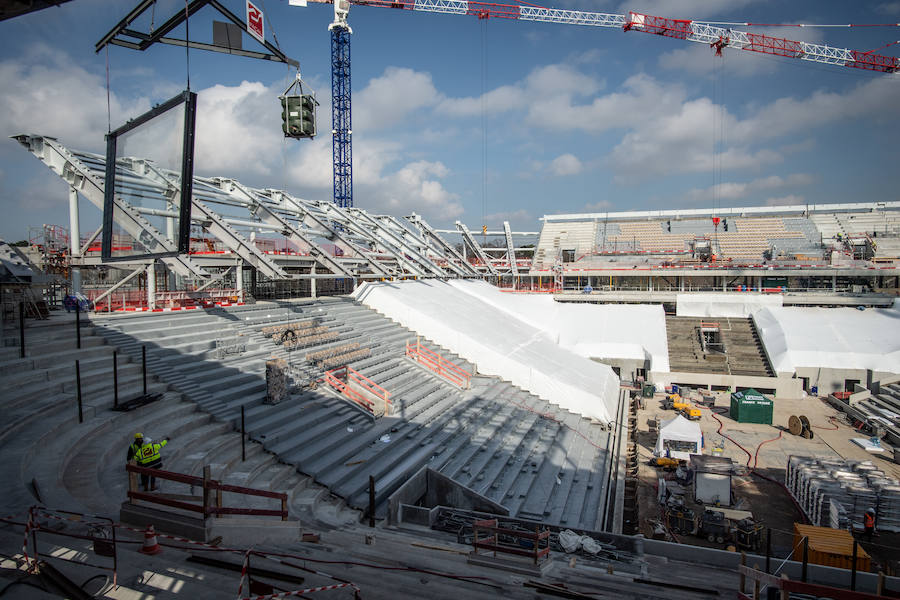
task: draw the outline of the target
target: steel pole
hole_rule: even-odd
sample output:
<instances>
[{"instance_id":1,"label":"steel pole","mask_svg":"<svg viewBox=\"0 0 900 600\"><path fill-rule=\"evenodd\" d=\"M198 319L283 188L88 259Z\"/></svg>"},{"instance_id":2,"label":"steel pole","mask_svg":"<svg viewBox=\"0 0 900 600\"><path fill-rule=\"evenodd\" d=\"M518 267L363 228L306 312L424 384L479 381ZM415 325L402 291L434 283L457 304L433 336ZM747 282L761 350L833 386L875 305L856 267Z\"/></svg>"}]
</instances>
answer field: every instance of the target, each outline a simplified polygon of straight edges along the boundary
<instances>
[{"instance_id":1,"label":"steel pole","mask_svg":"<svg viewBox=\"0 0 900 600\"><path fill-rule=\"evenodd\" d=\"M76 334L76 345L77 349L81 349L80 320L80 302L76 296L76 298Z\"/></svg>"},{"instance_id":2,"label":"steel pole","mask_svg":"<svg viewBox=\"0 0 900 600\"><path fill-rule=\"evenodd\" d=\"M369 527L375 527L375 483L374 476L370 475L369 478L369 504L368 508L369 512Z\"/></svg>"},{"instance_id":3,"label":"steel pole","mask_svg":"<svg viewBox=\"0 0 900 600\"><path fill-rule=\"evenodd\" d=\"M19 302L19 321L20 343L20 358L25 358L25 306L24 302Z\"/></svg>"},{"instance_id":4,"label":"steel pole","mask_svg":"<svg viewBox=\"0 0 900 600\"><path fill-rule=\"evenodd\" d=\"M142 344L142 367L143 389L143 393L146 397L147 393L147 381L146 358L146 346Z\"/></svg>"},{"instance_id":5,"label":"steel pole","mask_svg":"<svg viewBox=\"0 0 900 600\"><path fill-rule=\"evenodd\" d=\"M114 409L118 407L118 385L117 362L117 351L114 351L113 356L113 372L114 394Z\"/></svg>"},{"instance_id":6,"label":"steel pole","mask_svg":"<svg viewBox=\"0 0 900 600\"><path fill-rule=\"evenodd\" d=\"M75 361L76 373L77 397L78 411L78 415L79 423L83 423L82 396L81 383L80 368L80 364L78 360Z\"/></svg>"},{"instance_id":7,"label":"steel pole","mask_svg":"<svg viewBox=\"0 0 900 600\"><path fill-rule=\"evenodd\" d=\"M242 404L241 409L241 446L242 462L246 462L245 444L245 440L246 436L245 431L245 408Z\"/></svg>"}]
</instances>

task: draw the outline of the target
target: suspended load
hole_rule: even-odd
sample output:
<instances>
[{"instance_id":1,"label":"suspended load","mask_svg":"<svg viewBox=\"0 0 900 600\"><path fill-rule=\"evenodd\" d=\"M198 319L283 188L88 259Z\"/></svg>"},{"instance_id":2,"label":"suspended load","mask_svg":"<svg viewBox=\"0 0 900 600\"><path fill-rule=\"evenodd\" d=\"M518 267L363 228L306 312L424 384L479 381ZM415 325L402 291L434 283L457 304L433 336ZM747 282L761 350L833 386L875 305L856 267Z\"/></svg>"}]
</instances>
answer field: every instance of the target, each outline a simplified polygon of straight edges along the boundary
<instances>
[{"instance_id":1,"label":"suspended load","mask_svg":"<svg viewBox=\"0 0 900 600\"><path fill-rule=\"evenodd\" d=\"M304 93L302 80L298 71L296 78L280 97L282 108L282 127L285 137L299 139L306 138L313 139L316 134L316 108L319 104L316 99L314 93Z\"/></svg>"}]
</instances>

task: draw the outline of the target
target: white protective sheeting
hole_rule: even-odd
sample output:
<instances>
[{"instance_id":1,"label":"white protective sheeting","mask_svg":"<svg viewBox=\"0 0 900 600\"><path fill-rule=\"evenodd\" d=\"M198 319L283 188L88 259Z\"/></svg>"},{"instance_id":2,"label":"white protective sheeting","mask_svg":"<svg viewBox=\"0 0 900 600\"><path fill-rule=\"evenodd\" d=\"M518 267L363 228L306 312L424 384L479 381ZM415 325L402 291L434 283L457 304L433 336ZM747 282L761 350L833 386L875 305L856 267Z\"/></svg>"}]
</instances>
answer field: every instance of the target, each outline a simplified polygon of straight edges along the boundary
<instances>
[{"instance_id":1,"label":"white protective sheeting","mask_svg":"<svg viewBox=\"0 0 900 600\"><path fill-rule=\"evenodd\" d=\"M487 304L545 332L561 346L585 358L610 359L650 360L650 371L669 372L668 347L664 311L662 305L619 305L558 303L549 295L504 292L485 282L458 280L449 282L458 289L479 298Z\"/></svg>"},{"instance_id":2,"label":"white protective sheeting","mask_svg":"<svg viewBox=\"0 0 900 600\"><path fill-rule=\"evenodd\" d=\"M779 294L727 293L681 293L676 295L676 315L687 317L704 317L723 318L727 317L740 318L749 318L753 312L762 308L781 307L783 303L783 297Z\"/></svg>"},{"instance_id":3,"label":"white protective sheeting","mask_svg":"<svg viewBox=\"0 0 900 600\"><path fill-rule=\"evenodd\" d=\"M430 280L383 283L367 283L356 290L353 295L359 301L476 364L479 372L500 377L548 401L568 410L609 424L615 417L619 391L619 380L608 366L589 360L559 346L550 335L475 295L465 292L479 286L491 286L482 282L445 282Z\"/></svg>"},{"instance_id":4,"label":"white protective sheeting","mask_svg":"<svg viewBox=\"0 0 900 600\"><path fill-rule=\"evenodd\" d=\"M866 369L900 374L900 308L861 310L849 308L824 308L784 307L762 309L753 314L754 322L774 368L778 373L792 373L799 367L809 367L843 369Z\"/></svg>"},{"instance_id":5,"label":"white protective sheeting","mask_svg":"<svg viewBox=\"0 0 900 600\"><path fill-rule=\"evenodd\" d=\"M702 451L702 432L698 423L690 421L679 415L661 423L657 442L654 453L658 456L665 456L666 452L666 441L683 442L694 444L694 450L683 452L686 454L700 454ZM669 453L674 457L679 457L673 453Z\"/></svg>"}]
</instances>

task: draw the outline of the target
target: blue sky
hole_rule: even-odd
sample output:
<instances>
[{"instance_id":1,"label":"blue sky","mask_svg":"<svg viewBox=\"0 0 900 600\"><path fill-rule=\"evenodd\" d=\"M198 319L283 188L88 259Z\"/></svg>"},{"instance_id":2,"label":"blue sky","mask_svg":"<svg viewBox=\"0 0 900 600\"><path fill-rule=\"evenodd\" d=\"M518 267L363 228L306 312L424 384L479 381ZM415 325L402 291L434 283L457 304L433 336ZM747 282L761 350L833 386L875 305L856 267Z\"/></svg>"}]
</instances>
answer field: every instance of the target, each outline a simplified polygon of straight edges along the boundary
<instances>
[{"instance_id":1,"label":"blue sky","mask_svg":"<svg viewBox=\"0 0 900 600\"><path fill-rule=\"evenodd\" d=\"M538 230L540 216L551 213L900 199L900 77L726 49L724 60L701 44L618 30L359 7L351 8L355 206L401 216L416 210L438 227L460 219L476 230L484 221L492 229L508 219L518 230ZM102 151L108 118L114 127L185 88L185 49L158 45L142 53L114 46L109 49L111 116L106 103L106 53L94 54L94 44L136 1L74 0L64 5L0 23L0 134L0 201L6 210L0 238L23 239L29 226L68 223L65 184L7 136L25 132L54 136L73 148ZM280 188L307 199L331 199L329 5L288 6L287 0L266 0L267 37L300 62L304 81L315 89L322 104L316 141L285 140L281 135L278 97L294 76L284 65L202 51L190 52L190 87L200 95L196 173L234 177L251 186ZM796 23L879 23L900 21L900 1L849 2L749 0L565 0L544 5L614 13L637 12L697 20ZM900 27L847 29L779 28L754 31L866 51L900 38ZM191 18L191 39L210 42L214 10L208 7ZM100 221L98 211L82 203L83 233ZM160 0L155 23L172 14L184 2ZM243 2L224 0L230 10L243 15ZM896 57L900 44L882 51ZM244 48L256 48L246 34Z\"/></svg>"}]
</instances>

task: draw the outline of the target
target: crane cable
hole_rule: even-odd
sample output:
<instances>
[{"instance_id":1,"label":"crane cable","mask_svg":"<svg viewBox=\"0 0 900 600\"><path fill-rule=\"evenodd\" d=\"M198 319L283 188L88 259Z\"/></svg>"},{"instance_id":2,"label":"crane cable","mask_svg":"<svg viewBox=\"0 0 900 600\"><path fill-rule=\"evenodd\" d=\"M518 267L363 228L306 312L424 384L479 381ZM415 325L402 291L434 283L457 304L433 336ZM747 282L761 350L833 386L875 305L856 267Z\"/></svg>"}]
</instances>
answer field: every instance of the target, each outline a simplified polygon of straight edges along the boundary
<instances>
[{"instance_id":1,"label":"crane cable","mask_svg":"<svg viewBox=\"0 0 900 600\"><path fill-rule=\"evenodd\" d=\"M482 246L486 241L486 225L485 221L486 217L486 182L487 178L486 169L487 142L486 131L487 122L486 113L486 89L487 67L487 27L488 19L482 19L481 52L482 56L481 67L481 119L482 141L482 228Z\"/></svg>"}]
</instances>

